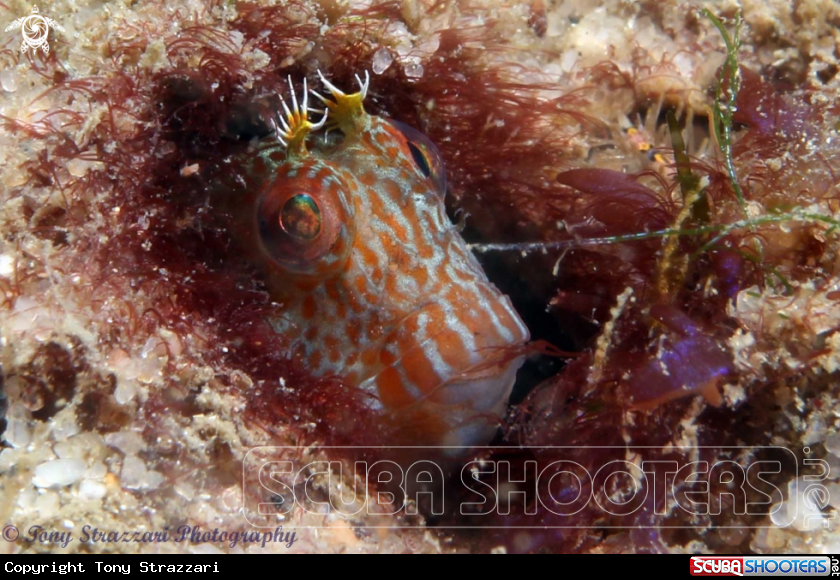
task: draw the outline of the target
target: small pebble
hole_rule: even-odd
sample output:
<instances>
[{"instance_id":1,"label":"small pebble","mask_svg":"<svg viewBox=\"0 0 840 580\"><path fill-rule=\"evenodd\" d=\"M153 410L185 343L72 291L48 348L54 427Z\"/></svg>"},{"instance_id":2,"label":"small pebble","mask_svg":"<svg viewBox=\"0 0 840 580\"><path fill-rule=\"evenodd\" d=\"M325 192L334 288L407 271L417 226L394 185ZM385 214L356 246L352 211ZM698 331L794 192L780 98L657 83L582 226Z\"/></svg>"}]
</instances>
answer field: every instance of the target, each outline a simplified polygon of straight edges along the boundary
<instances>
[{"instance_id":1,"label":"small pebble","mask_svg":"<svg viewBox=\"0 0 840 580\"><path fill-rule=\"evenodd\" d=\"M120 482L123 487L131 489L138 489L144 486L147 470L143 460L134 455L127 455L124 460L120 477Z\"/></svg>"},{"instance_id":2,"label":"small pebble","mask_svg":"<svg viewBox=\"0 0 840 580\"><path fill-rule=\"evenodd\" d=\"M68 486L78 481L83 477L87 467L85 461L78 459L57 459L40 464L35 469L33 482L35 486L43 488Z\"/></svg>"},{"instance_id":3,"label":"small pebble","mask_svg":"<svg viewBox=\"0 0 840 580\"><path fill-rule=\"evenodd\" d=\"M119 450L126 455L135 455L146 447L141 435L137 432L125 430L113 433L109 433L105 437L106 444Z\"/></svg>"},{"instance_id":4,"label":"small pebble","mask_svg":"<svg viewBox=\"0 0 840 580\"><path fill-rule=\"evenodd\" d=\"M78 494L80 498L94 500L103 498L107 492L106 486L101 482L85 479L80 485Z\"/></svg>"},{"instance_id":5,"label":"small pebble","mask_svg":"<svg viewBox=\"0 0 840 580\"><path fill-rule=\"evenodd\" d=\"M14 92L18 89L14 71L4 70L0 72L0 86L4 91L9 92Z\"/></svg>"},{"instance_id":6,"label":"small pebble","mask_svg":"<svg viewBox=\"0 0 840 580\"><path fill-rule=\"evenodd\" d=\"M375 74L379 75L386 71L391 65L394 59L393 55L391 53L387 48L381 47L374 54L372 64L372 69Z\"/></svg>"}]
</instances>

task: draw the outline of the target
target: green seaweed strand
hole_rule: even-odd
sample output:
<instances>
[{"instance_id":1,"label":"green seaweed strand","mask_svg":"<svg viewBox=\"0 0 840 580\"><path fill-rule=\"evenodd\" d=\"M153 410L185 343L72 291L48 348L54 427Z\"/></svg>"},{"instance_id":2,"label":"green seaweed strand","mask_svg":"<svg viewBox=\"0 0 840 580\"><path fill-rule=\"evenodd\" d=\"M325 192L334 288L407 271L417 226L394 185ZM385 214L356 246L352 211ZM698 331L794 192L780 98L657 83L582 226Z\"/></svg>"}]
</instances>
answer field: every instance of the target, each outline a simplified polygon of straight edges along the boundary
<instances>
[{"instance_id":1,"label":"green seaweed strand","mask_svg":"<svg viewBox=\"0 0 840 580\"><path fill-rule=\"evenodd\" d=\"M831 226L830 231L840 227L840 221L831 217L819 213L794 211L794 212L764 215L727 224L712 224L690 228L657 230L624 235L595 238L566 240L554 242L534 242L503 244L469 244L468 249L479 252L504 251L518 251L524 253L535 251L547 252L552 249L561 249L588 246L606 245L659 238L670 236L693 236L716 232L721 234L716 240L737 229L753 227L766 224L788 222L814 222L821 223Z\"/></svg>"},{"instance_id":2,"label":"green seaweed strand","mask_svg":"<svg viewBox=\"0 0 840 580\"><path fill-rule=\"evenodd\" d=\"M737 54L740 47L740 29L742 21L740 13L735 18L734 34L731 38L721 20L707 9L702 9L703 15L708 18L719 31L725 44L727 55L724 65L723 73L718 77L713 115L715 136L724 159L725 166L735 195L744 215L748 215L742 190L738 181L732 154L732 138L733 116L737 109L736 101L741 81L741 76L737 58ZM724 90L724 79L728 80L726 90Z\"/></svg>"}]
</instances>

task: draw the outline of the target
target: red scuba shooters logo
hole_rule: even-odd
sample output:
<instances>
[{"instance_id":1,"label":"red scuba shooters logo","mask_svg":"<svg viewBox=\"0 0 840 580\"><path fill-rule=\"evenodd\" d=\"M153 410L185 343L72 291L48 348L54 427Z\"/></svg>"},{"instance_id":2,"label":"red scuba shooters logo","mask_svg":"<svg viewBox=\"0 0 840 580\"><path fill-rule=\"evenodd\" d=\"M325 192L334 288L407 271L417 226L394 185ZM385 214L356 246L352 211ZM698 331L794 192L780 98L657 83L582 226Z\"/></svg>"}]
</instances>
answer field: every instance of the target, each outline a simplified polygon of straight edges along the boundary
<instances>
[{"instance_id":1,"label":"red scuba shooters logo","mask_svg":"<svg viewBox=\"0 0 840 580\"><path fill-rule=\"evenodd\" d=\"M691 576L742 576L744 568L743 565L743 558L737 557L691 557Z\"/></svg>"}]
</instances>

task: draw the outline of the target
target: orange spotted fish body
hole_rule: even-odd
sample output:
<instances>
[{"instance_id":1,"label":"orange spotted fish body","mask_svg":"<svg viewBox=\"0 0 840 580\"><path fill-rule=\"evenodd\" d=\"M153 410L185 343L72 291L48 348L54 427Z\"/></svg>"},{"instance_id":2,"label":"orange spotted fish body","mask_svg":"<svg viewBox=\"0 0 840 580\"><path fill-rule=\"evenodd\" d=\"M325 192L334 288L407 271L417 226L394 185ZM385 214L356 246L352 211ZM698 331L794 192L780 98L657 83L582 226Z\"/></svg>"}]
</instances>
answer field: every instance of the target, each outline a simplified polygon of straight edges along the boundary
<instances>
[{"instance_id":1,"label":"orange spotted fish body","mask_svg":"<svg viewBox=\"0 0 840 580\"><path fill-rule=\"evenodd\" d=\"M360 92L348 96L324 80L334 100L325 100L325 117L317 126L308 120L305 91L301 110L293 93L293 105L279 121L278 139L286 149L286 158L270 170L270 175L254 199L253 229L268 267L270 287L277 300L286 306L284 319L275 322L280 331L300 338L297 346L309 369L318 376L337 374L371 394L372 404L398 425L405 442L432 445L469 445L489 442L504 412L529 333L508 299L489 280L444 211L445 175L435 147L421 134L399 123L365 113L363 105L367 82ZM326 118L344 135L339 143L307 151L306 134L323 125Z\"/></svg>"}]
</instances>

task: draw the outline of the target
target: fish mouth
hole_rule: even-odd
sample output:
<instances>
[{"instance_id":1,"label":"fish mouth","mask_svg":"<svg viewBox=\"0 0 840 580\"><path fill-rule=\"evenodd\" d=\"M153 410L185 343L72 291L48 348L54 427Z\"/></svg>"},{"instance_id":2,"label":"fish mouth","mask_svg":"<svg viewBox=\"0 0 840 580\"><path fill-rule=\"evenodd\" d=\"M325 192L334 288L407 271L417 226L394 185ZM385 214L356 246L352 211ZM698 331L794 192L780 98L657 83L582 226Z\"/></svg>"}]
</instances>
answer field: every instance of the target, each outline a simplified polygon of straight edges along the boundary
<instances>
[{"instance_id":1,"label":"fish mouth","mask_svg":"<svg viewBox=\"0 0 840 580\"><path fill-rule=\"evenodd\" d=\"M487 444L494 438L505 417L511 392L515 383L517 372L525 360L525 355L514 358L507 357L501 367L487 360L482 365L496 366L495 370L467 371L443 380L439 386L430 393L422 393L415 389L411 391L417 398L399 407L382 407L385 418L399 430L399 444L424 445L450 447L446 454L457 456L473 446ZM392 388L394 385L380 384L380 389Z\"/></svg>"},{"instance_id":2,"label":"fish mouth","mask_svg":"<svg viewBox=\"0 0 840 580\"><path fill-rule=\"evenodd\" d=\"M380 343L380 359L389 362L361 383L361 388L376 395L379 408L397 427L402 439L411 444L456 446L463 447L485 444L492 440L505 415L518 370L524 362L527 334L517 336L513 341L505 340L483 328L470 328L470 336L466 338L445 324L435 324L431 321L445 320L435 316L438 304L415 311Z\"/></svg>"},{"instance_id":3,"label":"fish mouth","mask_svg":"<svg viewBox=\"0 0 840 580\"><path fill-rule=\"evenodd\" d=\"M489 443L493 439L505 416L518 369L524 364L525 356L521 355L515 358L504 357L504 363L494 363L489 359L484 363L496 368L491 374L485 371L472 371L453 378L442 386L434 398L441 400L440 405L447 408L443 410L449 427L442 440L442 445L458 447L467 447Z\"/></svg>"}]
</instances>

